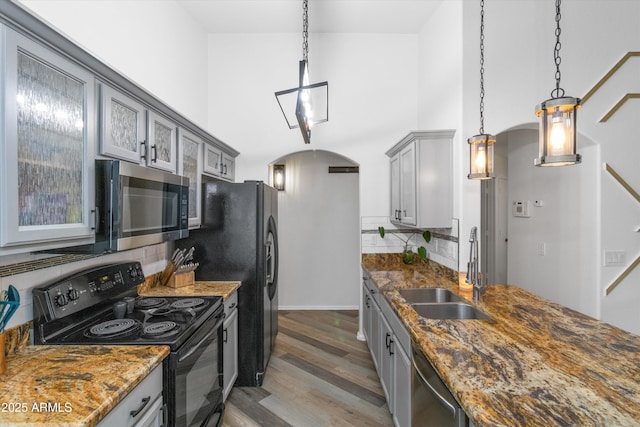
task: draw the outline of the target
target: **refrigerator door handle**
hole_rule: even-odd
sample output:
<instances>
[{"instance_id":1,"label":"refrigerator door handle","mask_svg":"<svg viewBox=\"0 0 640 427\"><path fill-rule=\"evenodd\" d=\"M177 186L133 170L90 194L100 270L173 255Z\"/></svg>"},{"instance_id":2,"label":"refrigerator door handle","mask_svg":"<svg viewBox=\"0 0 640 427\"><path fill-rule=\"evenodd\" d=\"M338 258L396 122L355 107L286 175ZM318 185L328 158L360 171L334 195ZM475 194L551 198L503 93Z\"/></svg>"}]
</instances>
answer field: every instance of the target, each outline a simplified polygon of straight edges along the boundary
<instances>
[{"instance_id":1,"label":"refrigerator door handle","mask_svg":"<svg viewBox=\"0 0 640 427\"><path fill-rule=\"evenodd\" d=\"M265 251L265 255L266 281L265 285L270 285L273 281L273 277L272 258L273 242L269 239L265 244L266 249Z\"/></svg>"}]
</instances>

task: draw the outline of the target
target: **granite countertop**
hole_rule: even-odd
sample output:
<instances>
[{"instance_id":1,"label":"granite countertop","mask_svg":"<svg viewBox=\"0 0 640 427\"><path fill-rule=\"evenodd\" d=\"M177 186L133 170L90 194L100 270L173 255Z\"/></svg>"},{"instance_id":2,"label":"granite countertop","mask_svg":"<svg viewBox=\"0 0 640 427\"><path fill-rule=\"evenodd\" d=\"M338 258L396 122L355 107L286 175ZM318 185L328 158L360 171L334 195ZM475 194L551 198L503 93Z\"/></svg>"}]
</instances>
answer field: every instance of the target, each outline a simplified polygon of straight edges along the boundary
<instances>
[{"instance_id":1,"label":"granite countertop","mask_svg":"<svg viewBox=\"0 0 640 427\"><path fill-rule=\"evenodd\" d=\"M549 426L553 425L588 426L640 426L640 337L552 302L515 286L503 285L489 285L479 302L473 302L470 290L461 291L457 282L450 277L432 269L433 263L420 263L412 267L402 264L399 257L389 254L363 255L362 266L389 301L417 343L476 426ZM446 287L491 316L491 320L433 320L420 318L396 290L403 287Z\"/></svg>"},{"instance_id":2,"label":"granite countertop","mask_svg":"<svg viewBox=\"0 0 640 427\"><path fill-rule=\"evenodd\" d=\"M61 346L40 345L26 347L17 353L6 356L7 371L0 377L0 426L49 426L53 425L76 426L94 426L157 366L169 355L169 346L117 346L99 345Z\"/></svg>"},{"instance_id":3,"label":"granite countertop","mask_svg":"<svg viewBox=\"0 0 640 427\"><path fill-rule=\"evenodd\" d=\"M226 300L241 286L241 282L237 281L197 281L192 285L176 288L165 286L149 286L138 290L138 294L142 296L221 296Z\"/></svg>"}]
</instances>

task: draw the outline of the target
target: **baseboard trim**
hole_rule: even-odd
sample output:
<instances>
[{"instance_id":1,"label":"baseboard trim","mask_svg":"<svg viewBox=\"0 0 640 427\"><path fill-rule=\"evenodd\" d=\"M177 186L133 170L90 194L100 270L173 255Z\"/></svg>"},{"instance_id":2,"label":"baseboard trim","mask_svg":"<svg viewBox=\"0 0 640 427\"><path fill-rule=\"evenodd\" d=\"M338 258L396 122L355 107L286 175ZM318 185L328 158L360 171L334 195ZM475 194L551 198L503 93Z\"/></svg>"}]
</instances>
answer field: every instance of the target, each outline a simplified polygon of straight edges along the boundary
<instances>
[{"instance_id":1,"label":"baseboard trim","mask_svg":"<svg viewBox=\"0 0 640 427\"><path fill-rule=\"evenodd\" d=\"M281 310L287 310L291 311L298 310L359 310L359 305L347 306L318 306L312 305L308 306L296 305L291 306L279 306L278 309Z\"/></svg>"}]
</instances>

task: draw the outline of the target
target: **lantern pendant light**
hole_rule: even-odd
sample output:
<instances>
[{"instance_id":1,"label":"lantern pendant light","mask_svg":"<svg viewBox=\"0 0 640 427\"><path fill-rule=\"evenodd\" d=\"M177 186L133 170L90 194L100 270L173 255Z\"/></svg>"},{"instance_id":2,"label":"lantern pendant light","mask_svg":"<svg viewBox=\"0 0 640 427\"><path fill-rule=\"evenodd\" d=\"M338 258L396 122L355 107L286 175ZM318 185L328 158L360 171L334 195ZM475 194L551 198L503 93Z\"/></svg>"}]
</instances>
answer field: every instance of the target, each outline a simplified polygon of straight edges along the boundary
<instances>
[{"instance_id":1,"label":"lantern pendant light","mask_svg":"<svg viewBox=\"0 0 640 427\"><path fill-rule=\"evenodd\" d=\"M480 134L472 136L468 140L470 151L470 163L468 179L481 180L491 179L495 178L494 167L494 146L496 139L494 135L484 134L484 97L485 93L484 86L484 0L480 0L481 7L480 44L480 128L479 130Z\"/></svg>"},{"instance_id":2,"label":"lantern pendant light","mask_svg":"<svg viewBox=\"0 0 640 427\"><path fill-rule=\"evenodd\" d=\"M561 30L560 25L561 14L560 12L561 0L556 0L556 28L555 32L556 42L554 50L556 88L551 93L552 98L541 103L536 109L536 115L540 117L539 140L539 157L534 160L535 166L560 166L576 164L581 162L581 155L576 153L576 127L577 111L581 106L581 99L577 98L564 96L564 89L560 88L561 75L560 70L560 50L561 46L560 39Z\"/></svg>"}]
</instances>

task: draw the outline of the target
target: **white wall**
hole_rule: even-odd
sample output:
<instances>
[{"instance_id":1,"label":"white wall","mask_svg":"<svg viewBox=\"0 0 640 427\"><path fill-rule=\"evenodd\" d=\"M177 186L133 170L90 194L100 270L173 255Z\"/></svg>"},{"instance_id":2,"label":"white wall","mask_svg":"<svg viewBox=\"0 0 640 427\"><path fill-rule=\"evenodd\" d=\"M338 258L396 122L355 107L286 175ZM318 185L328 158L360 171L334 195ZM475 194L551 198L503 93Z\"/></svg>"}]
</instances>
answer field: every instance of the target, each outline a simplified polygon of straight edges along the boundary
<instances>
[{"instance_id":1,"label":"white wall","mask_svg":"<svg viewBox=\"0 0 640 427\"><path fill-rule=\"evenodd\" d=\"M20 0L20 2L101 60L129 78L201 127L207 128L207 41L206 34L181 7L172 1L161 1L129 0L125 1L107 0L76 1L71 0Z\"/></svg>"},{"instance_id":2,"label":"white wall","mask_svg":"<svg viewBox=\"0 0 640 427\"><path fill-rule=\"evenodd\" d=\"M359 173L328 173L328 166L353 166L353 162L341 156L321 150L306 150L285 156L276 162L285 165L286 178L285 191L278 192L278 223L280 258L278 303L281 309L353 309L359 307L360 295L360 254Z\"/></svg>"},{"instance_id":3,"label":"white wall","mask_svg":"<svg viewBox=\"0 0 640 427\"><path fill-rule=\"evenodd\" d=\"M599 298L597 292L597 279L594 268L597 263L597 252L593 244L597 236L595 225L595 216L597 205L595 186L598 157L597 149L592 145L582 149L584 160L582 164L569 167L542 168L534 166L532 159L538 156L538 132L530 130L509 131L503 141L508 147L508 189L507 204L508 240L508 283L514 284L569 307L597 317ZM515 217L511 210L514 201L530 202L529 217Z\"/></svg>"},{"instance_id":4,"label":"white wall","mask_svg":"<svg viewBox=\"0 0 640 427\"><path fill-rule=\"evenodd\" d=\"M443 2L424 25L419 33L418 114L418 130L456 129L453 140L453 158L454 218L460 218L462 206L469 201L463 197L462 185L466 180L467 161L464 156L467 150L466 136L461 132L462 122L463 60L462 1L455 0ZM461 236L468 236L467 224L462 220ZM451 224L458 228L457 221Z\"/></svg>"},{"instance_id":5,"label":"white wall","mask_svg":"<svg viewBox=\"0 0 640 427\"><path fill-rule=\"evenodd\" d=\"M326 80L329 84L329 121L313 128L311 147L305 147L299 130L289 130L273 92L298 86L298 62L301 58L301 34L291 34L209 34L209 104L210 130L240 151L237 180L267 178L267 165L278 157L307 148L331 151L352 159L360 165L361 211L363 215L389 215L389 197L388 158L385 151L416 127L417 85L417 36L389 34L310 34L309 49L310 79L312 83Z\"/></svg>"}]
</instances>

